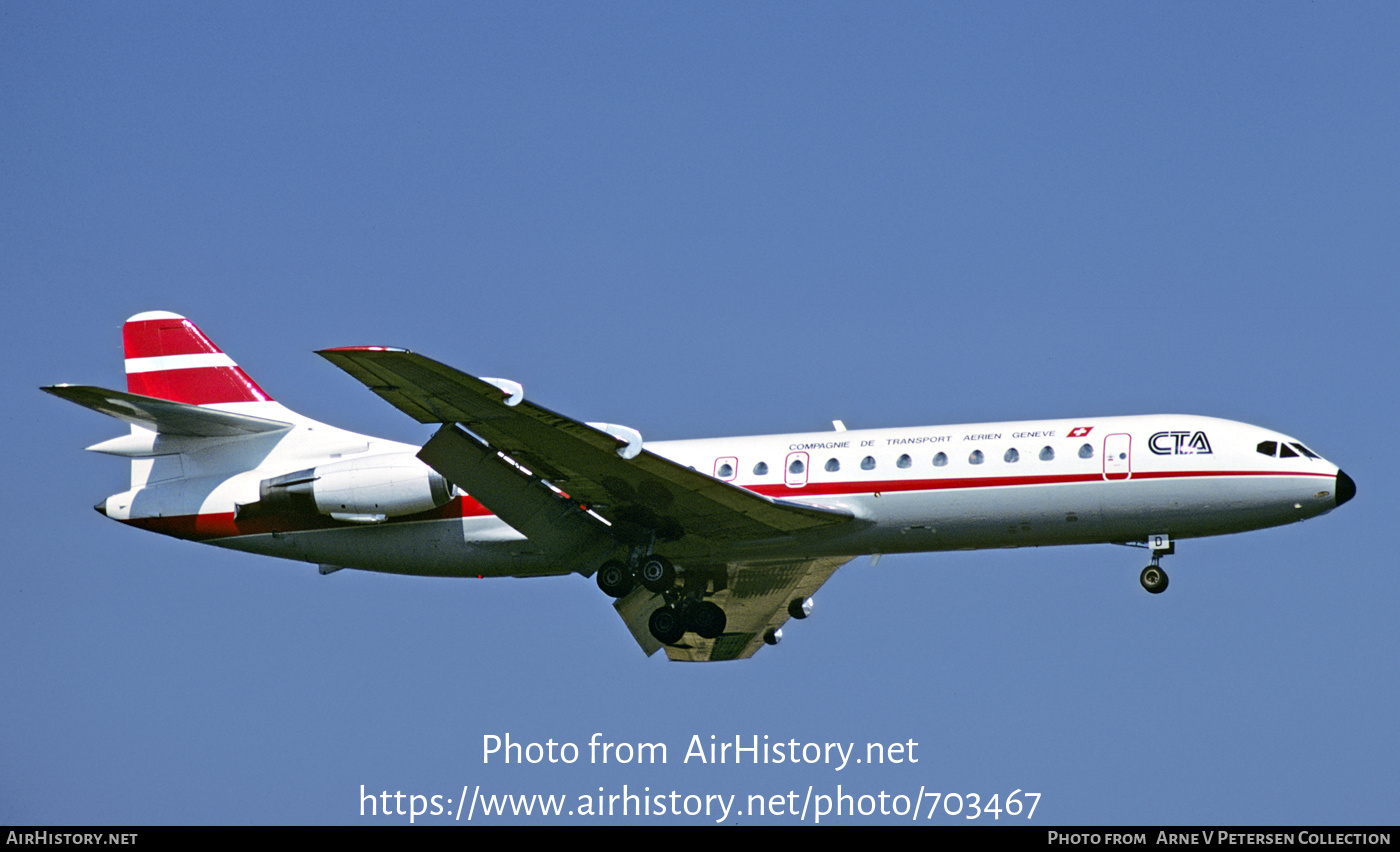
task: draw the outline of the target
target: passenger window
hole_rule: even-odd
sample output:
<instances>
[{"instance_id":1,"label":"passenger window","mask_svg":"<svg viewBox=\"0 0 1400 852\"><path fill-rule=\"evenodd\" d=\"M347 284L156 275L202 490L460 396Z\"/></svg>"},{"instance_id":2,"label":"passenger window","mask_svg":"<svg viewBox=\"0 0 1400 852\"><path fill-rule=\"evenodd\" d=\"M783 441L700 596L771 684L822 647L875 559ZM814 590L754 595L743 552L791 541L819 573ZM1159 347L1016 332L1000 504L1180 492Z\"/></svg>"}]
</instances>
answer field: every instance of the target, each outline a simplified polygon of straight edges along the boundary
<instances>
[{"instance_id":1,"label":"passenger window","mask_svg":"<svg viewBox=\"0 0 1400 852\"><path fill-rule=\"evenodd\" d=\"M1299 457L1299 454L1295 451L1287 444L1281 444L1280 447L1279 458L1294 458Z\"/></svg>"},{"instance_id":2,"label":"passenger window","mask_svg":"<svg viewBox=\"0 0 1400 852\"><path fill-rule=\"evenodd\" d=\"M766 462L760 462L755 465L753 471L754 475L760 476L767 475L769 471Z\"/></svg>"},{"instance_id":3,"label":"passenger window","mask_svg":"<svg viewBox=\"0 0 1400 852\"><path fill-rule=\"evenodd\" d=\"M800 474L804 472L805 468L803 462L799 459L794 459L789 466L788 472L792 474Z\"/></svg>"},{"instance_id":4,"label":"passenger window","mask_svg":"<svg viewBox=\"0 0 1400 852\"><path fill-rule=\"evenodd\" d=\"M1277 449L1277 443L1273 441L1263 441L1258 444L1256 450L1261 454L1272 457L1276 455Z\"/></svg>"},{"instance_id":5,"label":"passenger window","mask_svg":"<svg viewBox=\"0 0 1400 852\"><path fill-rule=\"evenodd\" d=\"M897 468L909 468L912 464L912 460L908 453L900 456L897 462Z\"/></svg>"},{"instance_id":6,"label":"passenger window","mask_svg":"<svg viewBox=\"0 0 1400 852\"><path fill-rule=\"evenodd\" d=\"M933 459L933 465L937 467L947 466L948 461L947 455L943 452L939 452Z\"/></svg>"},{"instance_id":7,"label":"passenger window","mask_svg":"<svg viewBox=\"0 0 1400 852\"><path fill-rule=\"evenodd\" d=\"M1084 443L1079 449L1078 454L1080 458L1088 459L1094 457L1094 451L1092 445L1088 443Z\"/></svg>"},{"instance_id":8,"label":"passenger window","mask_svg":"<svg viewBox=\"0 0 1400 852\"><path fill-rule=\"evenodd\" d=\"M873 456L867 456L861 460L861 469L866 470L873 470L877 466Z\"/></svg>"},{"instance_id":9,"label":"passenger window","mask_svg":"<svg viewBox=\"0 0 1400 852\"><path fill-rule=\"evenodd\" d=\"M833 458L826 462L825 466L825 470L829 472L837 472L840 468L840 464L838 460Z\"/></svg>"},{"instance_id":10,"label":"passenger window","mask_svg":"<svg viewBox=\"0 0 1400 852\"><path fill-rule=\"evenodd\" d=\"M1018 450L1014 448L1009 448L1004 455L1004 462L1009 463L1014 463L1019 461L1019 454Z\"/></svg>"},{"instance_id":11,"label":"passenger window","mask_svg":"<svg viewBox=\"0 0 1400 852\"><path fill-rule=\"evenodd\" d=\"M980 450L974 450L969 457L969 463L976 465L984 462L984 453Z\"/></svg>"},{"instance_id":12,"label":"passenger window","mask_svg":"<svg viewBox=\"0 0 1400 852\"><path fill-rule=\"evenodd\" d=\"M1054 452L1053 448L1049 446L1044 446L1039 454L1039 459L1043 461L1050 461L1054 459Z\"/></svg>"},{"instance_id":13,"label":"passenger window","mask_svg":"<svg viewBox=\"0 0 1400 852\"><path fill-rule=\"evenodd\" d=\"M718 478L727 480L733 477L734 473L734 468L728 463L724 463L719 468L717 472Z\"/></svg>"}]
</instances>

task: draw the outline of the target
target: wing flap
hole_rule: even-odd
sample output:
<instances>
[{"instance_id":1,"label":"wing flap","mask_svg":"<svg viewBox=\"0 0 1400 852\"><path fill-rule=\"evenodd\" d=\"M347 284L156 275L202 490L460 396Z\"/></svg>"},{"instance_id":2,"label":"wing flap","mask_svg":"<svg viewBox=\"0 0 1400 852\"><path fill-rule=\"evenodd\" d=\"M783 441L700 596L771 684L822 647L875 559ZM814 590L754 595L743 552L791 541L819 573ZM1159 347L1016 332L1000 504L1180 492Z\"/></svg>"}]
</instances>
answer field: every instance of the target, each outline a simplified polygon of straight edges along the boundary
<instances>
[{"instance_id":1,"label":"wing flap","mask_svg":"<svg viewBox=\"0 0 1400 852\"><path fill-rule=\"evenodd\" d=\"M513 465L500 457L498 453L449 424L440 429L420 450L418 457L453 483L470 483L472 496L529 539L546 550L558 553L575 552L599 540L610 541L602 524L579 508L577 504L523 474Z\"/></svg>"}]
</instances>

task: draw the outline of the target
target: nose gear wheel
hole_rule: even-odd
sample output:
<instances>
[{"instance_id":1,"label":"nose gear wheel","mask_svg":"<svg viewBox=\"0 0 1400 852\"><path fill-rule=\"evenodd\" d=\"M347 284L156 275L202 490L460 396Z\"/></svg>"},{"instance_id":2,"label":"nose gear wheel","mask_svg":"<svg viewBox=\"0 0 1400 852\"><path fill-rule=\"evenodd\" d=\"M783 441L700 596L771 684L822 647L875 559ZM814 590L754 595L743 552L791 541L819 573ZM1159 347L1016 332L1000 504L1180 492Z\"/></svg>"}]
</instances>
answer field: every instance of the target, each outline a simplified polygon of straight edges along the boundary
<instances>
[{"instance_id":1,"label":"nose gear wheel","mask_svg":"<svg viewBox=\"0 0 1400 852\"><path fill-rule=\"evenodd\" d=\"M1155 562L1144 568L1140 576L1140 583L1147 592L1154 594L1159 594L1168 588L1169 579L1165 571Z\"/></svg>"}]
</instances>

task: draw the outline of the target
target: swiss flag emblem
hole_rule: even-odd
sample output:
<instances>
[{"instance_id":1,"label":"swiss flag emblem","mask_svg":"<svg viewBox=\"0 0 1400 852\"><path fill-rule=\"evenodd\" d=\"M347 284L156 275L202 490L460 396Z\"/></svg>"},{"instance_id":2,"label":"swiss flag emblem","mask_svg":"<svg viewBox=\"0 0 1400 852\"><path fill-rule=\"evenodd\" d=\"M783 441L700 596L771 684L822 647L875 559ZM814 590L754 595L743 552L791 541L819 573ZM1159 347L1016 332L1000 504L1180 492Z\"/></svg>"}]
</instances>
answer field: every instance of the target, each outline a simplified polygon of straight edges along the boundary
<instances>
[{"instance_id":1,"label":"swiss flag emblem","mask_svg":"<svg viewBox=\"0 0 1400 852\"><path fill-rule=\"evenodd\" d=\"M1086 427L1080 426L1082 427L1077 427L1068 432L1067 437L1075 438L1087 436L1093 428L1092 426Z\"/></svg>"}]
</instances>

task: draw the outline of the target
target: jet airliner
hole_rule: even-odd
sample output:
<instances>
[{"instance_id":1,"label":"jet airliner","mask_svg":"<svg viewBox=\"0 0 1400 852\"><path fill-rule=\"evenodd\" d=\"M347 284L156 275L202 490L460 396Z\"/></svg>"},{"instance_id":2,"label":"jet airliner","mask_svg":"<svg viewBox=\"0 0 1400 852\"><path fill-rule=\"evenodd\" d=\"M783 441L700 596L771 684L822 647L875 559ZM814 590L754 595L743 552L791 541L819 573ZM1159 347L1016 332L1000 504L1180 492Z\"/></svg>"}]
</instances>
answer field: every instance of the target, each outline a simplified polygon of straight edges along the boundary
<instances>
[{"instance_id":1,"label":"jet airliner","mask_svg":"<svg viewBox=\"0 0 1400 852\"><path fill-rule=\"evenodd\" d=\"M129 423L131 432L86 448L130 459L130 489L97 503L99 513L130 526L237 550L315 563L324 574L344 568L430 576L593 576L648 656L663 647L672 660L707 661L745 658L780 639L785 622L809 615L812 596L837 568L860 555L1091 543L1135 544L1151 552L1139 583L1154 595L1168 588L1160 562L1180 540L1272 527L1324 514L1355 496L1353 479L1293 437L1243 423L1192 415L1123 416L848 431L838 420L828 432L657 442L624 425L582 422L536 405L516 381L475 377L405 349L348 346L319 353L404 413L438 429L421 448L342 430L298 415L273 399L187 318L160 310L133 316L124 325L126 392L62 383L42 390Z\"/></svg>"}]
</instances>

